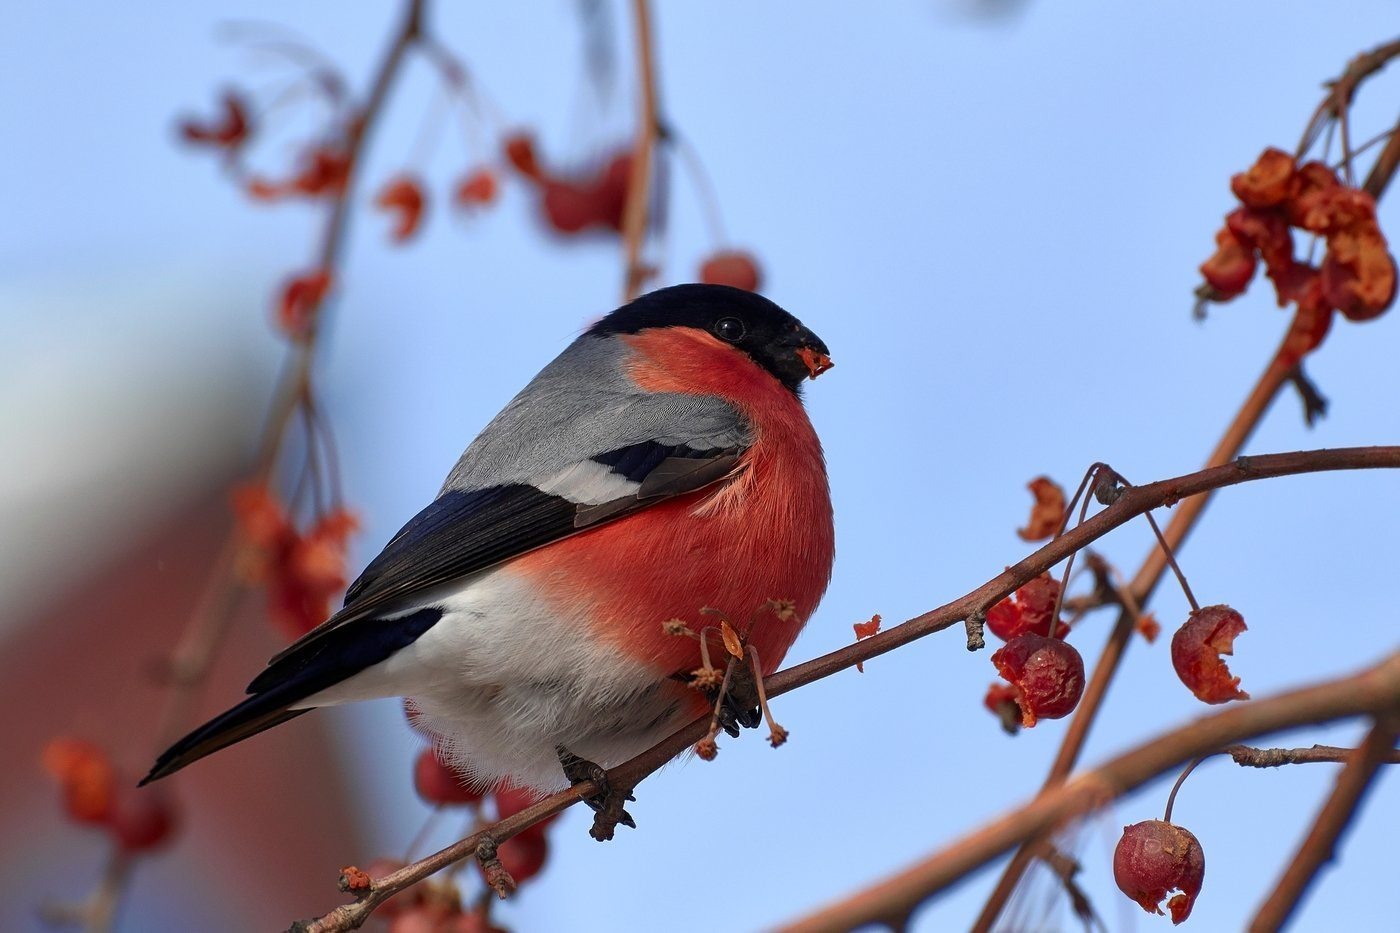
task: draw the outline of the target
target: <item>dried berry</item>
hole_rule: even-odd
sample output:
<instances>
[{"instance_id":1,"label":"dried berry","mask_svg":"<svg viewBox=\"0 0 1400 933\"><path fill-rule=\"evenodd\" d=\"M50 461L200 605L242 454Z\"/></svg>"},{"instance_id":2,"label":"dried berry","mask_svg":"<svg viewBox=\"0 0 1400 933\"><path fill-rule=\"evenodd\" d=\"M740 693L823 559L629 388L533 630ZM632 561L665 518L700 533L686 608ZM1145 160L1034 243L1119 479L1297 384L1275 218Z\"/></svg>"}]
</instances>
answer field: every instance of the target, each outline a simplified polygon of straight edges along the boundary
<instances>
[{"instance_id":1,"label":"dried berry","mask_svg":"<svg viewBox=\"0 0 1400 933\"><path fill-rule=\"evenodd\" d=\"M482 798L482 793L470 786L461 775L443 762L433 747L421 751L414 763L414 787L420 798L433 805L476 805Z\"/></svg>"},{"instance_id":2,"label":"dried berry","mask_svg":"<svg viewBox=\"0 0 1400 933\"><path fill-rule=\"evenodd\" d=\"M218 117L207 121L191 118L181 121L179 128L182 138L188 143L212 146L231 151L240 148L250 135L251 127L247 105L241 95L231 91L224 94L221 101L221 112Z\"/></svg>"},{"instance_id":3,"label":"dried berry","mask_svg":"<svg viewBox=\"0 0 1400 933\"><path fill-rule=\"evenodd\" d=\"M1254 165L1246 172L1234 175L1231 181L1231 189L1243 204L1252 208L1270 208L1282 203L1292 193L1295 162L1292 156L1278 149L1270 147L1264 151Z\"/></svg>"},{"instance_id":4,"label":"dried berry","mask_svg":"<svg viewBox=\"0 0 1400 933\"><path fill-rule=\"evenodd\" d=\"M1027 487L1034 497L1034 501L1027 526L1017 530L1018 536L1023 540L1030 542L1049 539L1057 533L1064 520L1066 500L1064 490L1047 476L1041 476L1031 480Z\"/></svg>"},{"instance_id":5,"label":"dried berry","mask_svg":"<svg viewBox=\"0 0 1400 933\"><path fill-rule=\"evenodd\" d=\"M1037 634L1020 634L992 654L991 660L1001 677L1017 689L1016 701L1022 710L1022 726L1033 727L1039 719L1060 719L1074 710L1084 690L1084 668L1082 659L1077 649L1062 640Z\"/></svg>"},{"instance_id":6,"label":"dried berry","mask_svg":"<svg viewBox=\"0 0 1400 933\"><path fill-rule=\"evenodd\" d=\"M420 229L427 202L424 187L414 176L400 175L386 183L375 198L375 205L393 216L395 221L391 234L393 240L398 243L406 242Z\"/></svg>"},{"instance_id":7,"label":"dried berry","mask_svg":"<svg viewBox=\"0 0 1400 933\"><path fill-rule=\"evenodd\" d=\"M1004 730L1009 734L1014 735L1019 731L1023 717L1023 713L1019 703L1019 693L1016 687L1000 682L993 682L989 687L983 702L985 707L997 716Z\"/></svg>"},{"instance_id":8,"label":"dried berry","mask_svg":"<svg viewBox=\"0 0 1400 933\"><path fill-rule=\"evenodd\" d=\"M306 340L311 333L316 315L331 286L331 277L328 270L316 269L291 278L283 285L276 313L277 324L284 333L295 340Z\"/></svg>"},{"instance_id":9,"label":"dried berry","mask_svg":"<svg viewBox=\"0 0 1400 933\"><path fill-rule=\"evenodd\" d=\"M1174 891L1178 892L1166 903L1173 923L1179 924L1188 918L1202 886L1205 864L1203 851L1197 838L1184 828L1157 819L1126 826L1114 852L1113 866L1115 881L1122 892L1150 913L1162 914L1161 901Z\"/></svg>"},{"instance_id":10,"label":"dried berry","mask_svg":"<svg viewBox=\"0 0 1400 933\"><path fill-rule=\"evenodd\" d=\"M1225 301L1243 293L1256 272L1257 262L1253 249L1243 244L1227 226L1216 233L1217 251L1198 268L1205 280L1216 291L1216 300Z\"/></svg>"},{"instance_id":11,"label":"dried berry","mask_svg":"<svg viewBox=\"0 0 1400 933\"><path fill-rule=\"evenodd\" d=\"M986 626L998 637L1005 641L1027 633L1048 634L1050 620L1060 591L1060 583L1045 572L1023 585L1012 594L995 604L987 611ZM1068 635L1070 628L1061 621L1055 627L1055 637L1062 639Z\"/></svg>"},{"instance_id":12,"label":"dried berry","mask_svg":"<svg viewBox=\"0 0 1400 933\"><path fill-rule=\"evenodd\" d=\"M1240 678L1232 676L1221 655L1232 655L1233 640L1247 628L1241 615L1227 605L1214 605L1196 610L1173 636L1171 651L1173 665L1180 679L1198 699L1211 704L1250 698L1247 693L1238 689Z\"/></svg>"},{"instance_id":13,"label":"dried berry","mask_svg":"<svg viewBox=\"0 0 1400 933\"><path fill-rule=\"evenodd\" d=\"M755 257L749 252L738 250L720 250L707 257L702 263L699 274L699 281L703 283L726 285L755 292L759 290L761 279L760 271Z\"/></svg>"},{"instance_id":14,"label":"dried berry","mask_svg":"<svg viewBox=\"0 0 1400 933\"><path fill-rule=\"evenodd\" d=\"M455 190L453 201L458 207L470 209L483 207L492 203L498 195L498 183L494 172L489 169L482 168L468 174L459 182Z\"/></svg>"},{"instance_id":15,"label":"dried berry","mask_svg":"<svg viewBox=\"0 0 1400 933\"><path fill-rule=\"evenodd\" d=\"M1300 166L1293 176L1289 198L1283 206L1290 225L1315 231L1322 218L1321 213L1314 217L1313 213L1332 190L1341 186L1335 172L1323 163L1314 161Z\"/></svg>"},{"instance_id":16,"label":"dried berry","mask_svg":"<svg viewBox=\"0 0 1400 933\"><path fill-rule=\"evenodd\" d=\"M538 182L543 180L543 174L540 167L533 139L529 134L521 132L511 135L505 139L503 147L506 158L510 165L525 178Z\"/></svg>"}]
</instances>

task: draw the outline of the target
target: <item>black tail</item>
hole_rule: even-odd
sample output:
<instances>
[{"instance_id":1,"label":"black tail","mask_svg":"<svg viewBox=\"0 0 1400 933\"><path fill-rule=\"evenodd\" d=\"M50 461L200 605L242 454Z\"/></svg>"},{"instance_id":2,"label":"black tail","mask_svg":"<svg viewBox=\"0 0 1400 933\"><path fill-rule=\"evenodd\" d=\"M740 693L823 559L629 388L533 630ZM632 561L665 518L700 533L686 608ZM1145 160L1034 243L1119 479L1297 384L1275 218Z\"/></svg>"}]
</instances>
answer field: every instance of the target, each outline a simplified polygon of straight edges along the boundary
<instances>
[{"instance_id":1,"label":"black tail","mask_svg":"<svg viewBox=\"0 0 1400 933\"><path fill-rule=\"evenodd\" d=\"M393 620L361 619L348 622L319 636L300 650L291 652L261 672L249 686L250 697L185 736L161 754L141 785L163 778L208 755L312 710L290 707L383 660L415 640L442 617L441 609L427 608Z\"/></svg>"}]
</instances>

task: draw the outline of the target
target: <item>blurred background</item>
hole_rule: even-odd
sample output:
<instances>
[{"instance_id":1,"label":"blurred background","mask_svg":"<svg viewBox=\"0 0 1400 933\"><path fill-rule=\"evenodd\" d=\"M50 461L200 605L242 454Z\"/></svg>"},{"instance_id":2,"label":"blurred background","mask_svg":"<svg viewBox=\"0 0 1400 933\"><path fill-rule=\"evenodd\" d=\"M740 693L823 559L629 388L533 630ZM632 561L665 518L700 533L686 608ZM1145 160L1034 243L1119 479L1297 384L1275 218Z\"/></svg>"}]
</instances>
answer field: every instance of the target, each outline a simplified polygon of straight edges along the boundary
<instances>
[{"instance_id":1,"label":"blurred background","mask_svg":"<svg viewBox=\"0 0 1400 933\"><path fill-rule=\"evenodd\" d=\"M1395 36L1400 16L1393 3L1025 3L661 4L654 14L663 112L700 154L716 189L728 241L758 256L769 295L823 335L838 366L806 395L829 461L839 552L829 595L787 660L803 660L850 643L853 624L878 611L890 625L960 595L1025 554L1026 481L1043 472L1070 486L1097 459L1139 483L1199 467L1269 357L1288 321L1265 286L1193 322L1191 292L1231 198L1227 182L1270 144L1291 150L1330 79L1358 52ZM8 350L0 387L0 696L9 712L0 731L0 929L37 930L42 903L80 900L102 871L103 837L66 821L38 760L49 737L76 734L110 747L133 774L148 765L163 695L157 668L193 609L227 523L226 489L247 471L286 344L271 325L278 283L311 263L320 210L300 203L256 204L221 175L217 158L179 145L176 119L209 112L225 86L273 87L288 71L229 39L229 23L282 27L326 55L361 95L399 4L230 2L222 4L11 4L0 40L0 341ZM363 518L349 561L356 572L434 492L463 447L532 374L620 297L623 263L615 236L563 241L548 232L529 189L508 181L497 204L467 217L437 198L416 241L396 247L372 191L407 165L444 190L462 169L495 158L501 129L529 128L552 163L589 166L629 140L634 97L630 16L622 3L432 4L431 27L463 59L492 116L476 139L444 114L433 69L420 59L407 68L368 155L315 382L339 443L346 500ZM515 930L758 929L812 908L928 853L1035 791L1066 727L1053 721L1009 739L980 702L994 670L954 629L780 699L775 711L793 738L776 752L754 733L724 743L717 762L676 762L640 787L636 830L599 846L580 807L551 829L547 869L494 915ZM419 746L396 701L311 715L192 768L176 785L185 825L172 846L139 865L118 925L123 931L276 929L335 906L338 867L405 852L429 811L413 792L409 765ZM1255 483L1223 493L1179 556L1202 603L1231 602L1250 622L1230 666L1254 695L1356 669L1394 647L1396 476L1357 473ZM1176 817L1202 840L1208 872L1191 927L1239 929L1275 878L1337 773L1329 764L1249 772L1220 759L1198 769L1177 800ZM1396 442L1400 322L1392 313L1365 325L1339 321L1308 369L1333 406L1310 431L1294 393L1283 394L1248 448L1253 452ZM1373 929L1386 925L1400 793L1386 774L1294 929ZM1088 764L1205 710L1175 679L1164 640L1134 643L1084 755ZM1108 863L1121 826L1160 814L1169 780L1118 802L1077 833L1083 884L1110 930L1164 927L1116 892ZM659 282L688 281L717 242L696 187L674 162ZM224 709L282 639L250 596L199 703L201 715ZM996 875L987 871L923 908L913 928L950 931L970 924ZM1357 140L1389 128L1400 96L1400 75L1367 84L1352 119ZM1099 545L1129 575L1151 544L1136 523ZM1361 727L1347 722L1267 744L1355 743ZM1185 598L1166 585L1152 605L1169 634L1186 615ZM1034 930L1078 928L1063 904L1023 911ZM1072 637L1092 662L1112 617L1096 615ZM426 845L447 844L466 828L455 817L438 821ZM285 165L297 152L292 135L260 156Z\"/></svg>"}]
</instances>

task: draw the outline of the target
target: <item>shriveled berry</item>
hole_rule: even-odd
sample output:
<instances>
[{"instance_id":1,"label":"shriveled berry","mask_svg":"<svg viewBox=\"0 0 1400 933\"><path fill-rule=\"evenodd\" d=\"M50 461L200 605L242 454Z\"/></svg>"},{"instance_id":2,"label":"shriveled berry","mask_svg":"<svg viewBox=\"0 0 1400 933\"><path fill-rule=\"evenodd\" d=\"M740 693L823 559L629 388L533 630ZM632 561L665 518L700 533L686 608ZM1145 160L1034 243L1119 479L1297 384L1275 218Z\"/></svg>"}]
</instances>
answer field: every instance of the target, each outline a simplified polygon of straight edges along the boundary
<instances>
[{"instance_id":1,"label":"shriveled berry","mask_svg":"<svg viewBox=\"0 0 1400 933\"><path fill-rule=\"evenodd\" d=\"M441 761L435 749L427 748L420 753L414 763L414 780L415 790L422 799L431 804L449 806L475 804L482 799L483 794L469 786L460 774Z\"/></svg>"},{"instance_id":2,"label":"shriveled berry","mask_svg":"<svg viewBox=\"0 0 1400 933\"><path fill-rule=\"evenodd\" d=\"M1044 573L1022 585L1014 593L995 604L987 612L986 626L999 638L1008 641L1022 634L1033 633L1045 635L1049 633L1049 624L1060 590L1060 583L1048 574ZM1070 631L1069 627L1061 621L1055 625L1055 637L1063 639Z\"/></svg>"},{"instance_id":3,"label":"shriveled berry","mask_svg":"<svg viewBox=\"0 0 1400 933\"><path fill-rule=\"evenodd\" d=\"M169 841L177 824L177 813L169 797L159 789L138 789L123 785L115 797L113 807L108 819L108 828L121 850L128 853L146 852L158 848Z\"/></svg>"},{"instance_id":4,"label":"shriveled berry","mask_svg":"<svg viewBox=\"0 0 1400 933\"><path fill-rule=\"evenodd\" d=\"M541 181L543 177L532 136L525 132L518 132L506 138L503 145L506 158L513 168L524 177L535 182Z\"/></svg>"},{"instance_id":5,"label":"shriveled berry","mask_svg":"<svg viewBox=\"0 0 1400 933\"><path fill-rule=\"evenodd\" d=\"M750 252L739 250L720 250L706 257L701 266L698 281L708 284L726 285L750 291L759 291L761 278L758 262Z\"/></svg>"},{"instance_id":6,"label":"shriveled berry","mask_svg":"<svg viewBox=\"0 0 1400 933\"><path fill-rule=\"evenodd\" d=\"M387 182L377 195L375 201L375 206L394 217L394 226L391 232L392 239L398 243L406 242L419 230L426 210L427 198L424 187L420 180L410 175L400 175Z\"/></svg>"},{"instance_id":7,"label":"shriveled berry","mask_svg":"<svg viewBox=\"0 0 1400 933\"><path fill-rule=\"evenodd\" d=\"M1015 637L992 655L991 660L1001 677L1017 689L1016 702L1021 706L1023 727L1033 727L1039 719L1060 719L1074 710L1084 690L1084 668L1082 659L1077 649L1062 640L1035 634L1023 634Z\"/></svg>"},{"instance_id":8,"label":"shriveled berry","mask_svg":"<svg viewBox=\"0 0 1400 933\"><path fill-rule=\"evenodd\" d=\"M1265 150L1256 162L1247 172L1236 174L1231 181L1231 189L1241 202L1252 208L1271 208L1283 202L1291 193L1295 164L1293 156L1271 146Z\"/></svg>"},{"instance_id":9,"label":"shriveled berry","mask_svg":"<svg viewBox=\"0 0 1400 933\"><path fill-rule=\"evenodd\" d=\"M1020 729L1023 715L1019 702L1019 693L1015 687L1005 683L993 682L989 687L982 704L998 718L1004 731L1014 736Z\"/></svg>"},{"instance_id":10,"label":"shriveled berry","mask_svg":"<svg viewBox=\"0 0 1400 933\"><path fill-rule=\"evenodd\" d=\"M1240 678L1232 676L1221 655L1232 655L1233 640L1247 628L1241 615L1227 605L1215 605L1202 608L1192 613L1173 637L1171 649L1172 662L1178 676L1197 698L1207 703L1215 704L1237 699L1248 699L1249 695L1238 688Z\"/></svg>"},{"instance_id":11,"label":"shriveled berry","mask_svg":"<svg viewBox=\"0 0 1400 933\"><path fill-rule=\"evenodd\" d=\"M1199 270L1206 281L1216 292L1217 300L1224 301L1235 297L1244 292L1256 272L1257 262L1253 249L1242 243L1227 226L1216 233L1216 252L1200 266Z\"/></svg>"},{"instance_id":12,"label":"shriveled berry","mask_svg":"<svg viewBox=\"0 0 1400 933\"><path fill-rule=\"evenodd\" d=\"M1158 820L1149 820L1125 827L1114 853L1113 865L1115 881L1122 892L1150 913L1162 914L1161 901L1174 891L1178 892L1166 903L1173 923L1179 924L1188 918L1202 886L1205 868L1204 854L1199 842L1191 832L1177 825Z\"/></svg>"}]
</instances>

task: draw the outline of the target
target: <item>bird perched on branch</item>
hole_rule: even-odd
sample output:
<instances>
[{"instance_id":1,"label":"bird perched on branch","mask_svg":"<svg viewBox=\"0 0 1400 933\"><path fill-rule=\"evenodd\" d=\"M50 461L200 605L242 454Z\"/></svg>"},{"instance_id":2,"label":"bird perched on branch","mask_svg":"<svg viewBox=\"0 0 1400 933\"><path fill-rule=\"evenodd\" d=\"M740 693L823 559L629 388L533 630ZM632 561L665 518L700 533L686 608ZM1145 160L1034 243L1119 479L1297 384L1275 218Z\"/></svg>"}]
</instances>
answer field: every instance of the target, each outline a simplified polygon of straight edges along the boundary
<instances>
[{"instance_id":1,"label":"bird perched on branch","mask_svg":"<svg viewBox=\"0 0 1400 933\"><path fill-rule=\"evenodd\" d=\"M194 761L315 708L390 696L410 697L424 725L461 770L483 786L501 779L543 789L593 779L709 710L712 699L687 684L700 662L698 642L666 632L665 620L696 619L702 607L717 607L741 619L773 599L791 602L787 612L757 612L743 638L755 648L766 676L776 668L825 591L835 553L832 514L821 446L800 401L800 385L832 365L822 340L764 296L725 286L683 285L652 292L607 315L571 344L492 420L453 467L436 499L403 527L349 588L343 609L272 659L248 687L250 697L178 741L160 756L145 782L167 776ZM747 708L730 716L752 725Z\"/></svg>"}]
</instances>

